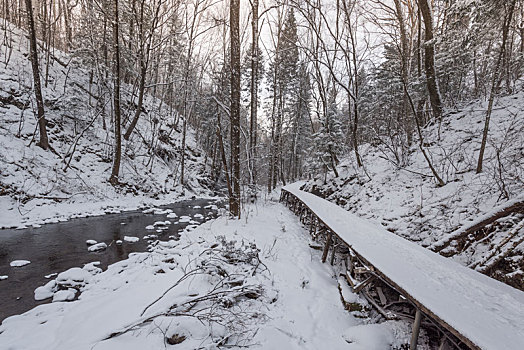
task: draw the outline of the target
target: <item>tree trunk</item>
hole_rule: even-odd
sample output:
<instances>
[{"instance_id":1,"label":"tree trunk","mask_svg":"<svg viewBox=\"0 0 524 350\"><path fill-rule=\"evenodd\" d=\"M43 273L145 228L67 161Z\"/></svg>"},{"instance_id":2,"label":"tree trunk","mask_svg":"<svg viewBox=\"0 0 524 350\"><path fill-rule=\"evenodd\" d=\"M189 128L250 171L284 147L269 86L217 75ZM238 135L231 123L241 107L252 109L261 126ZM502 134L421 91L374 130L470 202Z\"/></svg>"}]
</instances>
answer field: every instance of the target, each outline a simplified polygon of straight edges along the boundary
<instances>
[{"instance_id":1,"label":"tree trunk","mask_svg":"<svg viewBox=\"0 0 524 350\"><path fill-rule=\"evenodd\" d=\"M120 122L121 118L120 101L120 59L119 36L118 0L114 0L113 36L114 54L114 70L113 74L114 84L114 89L113 93L114 101L114 155L111 176L109 180L112 185L118 184L119 171L121 159L121 127Z\"/></svg>"},{"instance_id":2,"label":"tree trunk","mask_svg":"<svg viewBox=\"0 0 524 350\"><path fill-rule=\"evenodd\" d=\"M145 89L145 85L147 70L147 66L144 64L142 64L141 71L141 75L139 88L139 92L137 108L135 112L134 116L124 136L125 141L129 139L140 117L141 111L143 105L143 101Z\"/></svg>"},{"instance_id":3,"label":"tree trunk","mask_svg":"<svg viewBox=\"0 0 524 350\"><path fill-rule=\"evenodd\" d=\"M230 34L231 66L231 105L230 109L231 113L231 142L232 164L232 188L233 192L230 198L230 211L233 216L240 218L240 43L239 22L240 0L231 0L230 5Z\"/></svg>"},{"instance_id":4,"label":"tree trunk","mask_svg":"<svg viewBox=\"0 0 524 350\"><path fill-rule=\"evenodd\" d=\"M258 69L259 65L258 48L258 12L259 0L253 0L252 5L252 30L251 75L251 106L249 144L249 157L251 172L251 183L256 185L256 173L255 152L256 144L257 122L258 92Z\"/></svg>"},{"instance_id":5,"label":"tree trunk","mask_svg":"<svg viewBox=\"0 0 524 350\"><path fill-rule=\"evenodd\" d=\"M483 132L476 173L481 173L483 168L483 160L489 128L490 121L495 95L500 85L499 72L504 54L509 31L515 6L516 0L513 0L511 3L504 19L502 41L496 64L493 73L490 94Z\"/></svg>"},{"instance_id":6,"label":"tree trunk","mask_svg":"<svg viewBox=\"0 0 524 350\"><path fill-rule=\"evenodd\" d=\"M435 54L434 36L433 29L433 19L432 12L427 0L420 0L418 1L424 22L425 28L425 40L424 47L425 55L424 59L426 74L426 82L434 117L440 119L442 115L442 107L440 93L438 87L434 58Z\"/></svg>"},{"instance_id":7,"label":"tree trunk","mask_svg":"<svg viewBox=\"0 0 524 350\"><path fill-rule=\"evenodd\" d=\"M409 68L410 53L408 40L406 27L405 23L404 14L400 0L394 0L397 18L399 23L400 39L401 44L400 46L401 68L402 81L408 82L410 67ZM412 141L412 124L410 119L408 116L409 111L407 95L404 91L403 100L403 105L402 110L403 114L402 123L407 136L408 145L411 145Z\"/></svg>"},{"instance_id":8,"label":"tree trunk","mask_svg":"<svg viewBox=\"0 0 524 350\"><path fill-rule=\"evenodd\" d=\"M42 149L47 150L49 147L49 143L46 128L46 121L44 111L44 103L41 89L40 74L37 51L36 33L31 0L25 0L26 5L30 36L30 53L33 75L35 95L37 106L37 119L39 128L40 138L38 144Z\"/></svg>"}]
</instances>

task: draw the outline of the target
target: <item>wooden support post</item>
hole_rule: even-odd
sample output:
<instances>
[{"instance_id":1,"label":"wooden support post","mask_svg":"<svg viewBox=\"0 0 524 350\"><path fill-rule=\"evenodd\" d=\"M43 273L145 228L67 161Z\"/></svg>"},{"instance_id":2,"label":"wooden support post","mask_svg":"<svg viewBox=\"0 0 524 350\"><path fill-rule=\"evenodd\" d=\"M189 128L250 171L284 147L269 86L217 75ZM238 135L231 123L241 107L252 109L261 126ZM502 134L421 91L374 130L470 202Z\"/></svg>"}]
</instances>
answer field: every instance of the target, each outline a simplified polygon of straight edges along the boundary
<instances>
[{"instance_id":1,"label":"wooden support post","mask_svg":"<svg viewBox=\"0 0 524 350\"><path fill-rule=\"evenodd\" d=\"M332 251L330 259L330 265L333 265L334 263L335 255L337 244L337 240L336 235L334 239Z\"/></svg>"},{"instance_id":2,"label":"wooden support post","mask_svg":"<svg viewBox=\"0 0 524 350\"><path fill-rule=\"evenodd\" d=\"M412 329L412 334L410 344L410 350L416 350L420 328L422 317L422 312L417 307L416 311L415 318Z\"/></svg>"},{"instance_id":3,"label":"wooden support post","mask_svg":"<svg viewBox=\"0 0 524 350\"><path fill-rule=\"evenodd\" d=\"M322 263L325 263L332 241L332 233L329 229L324 249L322 257Z\"/></svg>"},{"instance_id":4,"label":"wooden support post","mask_svg":"<svg viewBox=\"0 0 524 350\"><path fill-rule=\"evenodd\" d=\"M316 241L318 236L317 232L319 229L320 224L318 220L316 219L315 219L313 227L312 236L314 241Z\"/></svg>"},{"instance_id":5,"label":"wooden support post","mask_svg":"<svg viewBox=\"0 0 524 350\"><path fill-rule=\"evenodd\" d=\"M350 259L349 270L350 276L354 277L354 270L355 260L356 258L353 252L350 249Z\"/></svg>"},{"instance_id":6,"label":"wooden support post","mask_svg":"<svg viewBox=\"0 0 524 350\"><path fill-rule=\"evenodd\" d=\"M313 213L311 213L310 226L310 228L309 232L311 236L314 236L316 232L316 221L315 217Z\"/></svg>"}]
</instances>

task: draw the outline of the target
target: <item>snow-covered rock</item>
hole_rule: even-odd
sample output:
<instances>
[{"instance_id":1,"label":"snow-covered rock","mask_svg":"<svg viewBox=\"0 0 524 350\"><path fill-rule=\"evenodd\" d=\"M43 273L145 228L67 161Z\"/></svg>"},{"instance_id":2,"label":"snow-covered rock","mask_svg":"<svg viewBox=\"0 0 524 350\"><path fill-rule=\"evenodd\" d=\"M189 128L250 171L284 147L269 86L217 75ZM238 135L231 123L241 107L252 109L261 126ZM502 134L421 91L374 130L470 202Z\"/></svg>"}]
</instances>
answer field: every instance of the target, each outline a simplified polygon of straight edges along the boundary
<instances>
[{"instance_id":1,"label":"snow-covered rock","mask_svg":"<svg viewBox=\"0 0 524 350\"><path fill-rule=\"evenodd\" d=\"M179 218L179 222L182 223L187 223L191 221L191 217L189 216L182 216Z\"/></svg>"},{"instance_id":2,"label":"snow-covered rock","mask_svg":"<svg viewBox=\"0 0 524 350\"><path fill-rule=\"evenodd\" d=\"M96 240L88 239L90 240L86 240L86 244L88 245L92 245L97 244L97 241Z\"/></svg>"},{"instance_id":3,"label":"snow-covered rock","mask_svg":"<svg viewBox=\"0 0 524 350\"><path fill-rule=\"evenodd\" d=\"M15 260L11 262L10 261L10 266L13 267L21 267L27 265L31 263L29 260Z\"/></svg>"},{"instance_id":4,"label":"snow-covered rock","mask_svg":"<svg viewBox=\"0 0 524 350\"><path fill-rule=\"evenodd\" d=\"M107 248L107 244L103 242L101 242L92 245L88 247L88 251L91 252L95 252L104 250Z\"/></svg>"},{"instance_id":5,"label":"snow-covered rock","mask_svg":"<svg viewBox=\"0 0 524 350\"><path fill-rule=\"evenodd\" d=\"M79 267L75 267L58 274L56 279L56 283L61 286L64 286L78 288L82 287L91 280L92 274L88 271Z\"/></svg>"},{"instance_id":6,"label":"snow-covered rock","mask_svg":"<svg viewBox=\"0 0 524 350\"><path fill-rule=\"evenodd\" d=\"M0 275L0 281L3 280L9 279L8 278L8 276L6 275Z\"/></svg>"},{"instance_id":7,"label":"snow-covered rock","mask_svg":"<svg viewBox=\"0 0 524 350\"><path fill-rule=\"evenodd\" d=\"M76 289L70 288L66 289L68 290L60 290L53 294L53 297L52 302L59 302L70 301L74 299L76 294Z\"/></svg>"},{"instance_id":8,"label":"snow-covered rock","mask_svg":"<svg viewBox=\"0 0 524 350\"><path fill-rule=\"evenodd\" d=\"M56 290L57 284L55 280L51 280L43 286L41 286L35 289L34 294L34 299L38 301L46 299L52 297L54 293Z\"/></svg>"},{"instance_id":9,"label":"snow-covered rock","mask_svg":"<svg viewBox=\"0 0 524 350\"><path fill-rule=\"evenodd\" d=\"M139 237L129 236L124 236L124 241L130 243L134 243L139 241Z\"/></svg>"}]
</instances>

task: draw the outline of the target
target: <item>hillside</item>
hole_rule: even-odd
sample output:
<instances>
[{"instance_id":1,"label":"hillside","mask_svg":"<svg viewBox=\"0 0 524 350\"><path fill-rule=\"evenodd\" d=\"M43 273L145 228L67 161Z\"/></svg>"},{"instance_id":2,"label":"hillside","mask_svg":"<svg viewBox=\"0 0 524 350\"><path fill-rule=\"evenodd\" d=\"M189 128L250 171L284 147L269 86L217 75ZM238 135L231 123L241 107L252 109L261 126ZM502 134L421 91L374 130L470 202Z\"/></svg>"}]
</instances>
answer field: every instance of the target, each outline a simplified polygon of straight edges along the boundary
<instances>
[{"instance_id":1,"label":"hillside","mask_svg":"<svg viewBox=\"0 0 524 350\"><path fill-rule=\"evenodd\" d=\"M417 145L411 147L406 167L398 168L389 159L394 158L388 150L380 145L365 145L362 149L365 169L356 169L353 154L343 159L339 165L340 176L336 179L331 172L325 180L323 175L307 182L304 189L320 195L354 213L380 223L391 232L427 247L439 240L445 239L451 233L470 224L484 215L489 215L494 209L512 201L521 200L524 192L524 93L521 84L514 94L500 98L496 101L492 117L484 164L484 171L479 174L475 173L487 102L476 101L444 116L441 125L428 125L424 131L426 146L432 161L446 185L438 187ZM467 237L465 242L455 243L444 253L466 266L474 267L523 220L524 215L521 211L497 221L483 231ZM524 262L524 246L522 242L489 274L523 290ZM512 243L521 238L523 233L521 228Z\"/></svg>"},{"instance_id":2,"label":"hillside","mask_svg":"<svg viewBox=\"0 0 524 350\"><path fill-rule=\"evenodd\" d=\"M52 51L48 66L44 54L40 55L43 91L48 131L51 145L54 151L45 151L35 145L38 135L35 116L36 106L32 89L32 71L28 54L29 42L24 33L13 26L7 30L1 29L0 100L0 211L10 213L0 219L0 228L57 221L72 216L80 216L137 207L147 201L168 202L184 197L195 195L212 195L206 166L205 155L196 144L192 130L188 132L186 155L186 187L179 186L181 131L182 122L161 100L146 96L140 119L131 139L123 142L123 155L120 176L121 187L115 188L108 183L111 166L113 147L113 134L111 128L111 96L96 96L103 90L85 64L74 54L68 55L57 50ZM135 111L136 92L131 85L124 85L122 91L124 129Z\"/></svg>"}]
</instances>

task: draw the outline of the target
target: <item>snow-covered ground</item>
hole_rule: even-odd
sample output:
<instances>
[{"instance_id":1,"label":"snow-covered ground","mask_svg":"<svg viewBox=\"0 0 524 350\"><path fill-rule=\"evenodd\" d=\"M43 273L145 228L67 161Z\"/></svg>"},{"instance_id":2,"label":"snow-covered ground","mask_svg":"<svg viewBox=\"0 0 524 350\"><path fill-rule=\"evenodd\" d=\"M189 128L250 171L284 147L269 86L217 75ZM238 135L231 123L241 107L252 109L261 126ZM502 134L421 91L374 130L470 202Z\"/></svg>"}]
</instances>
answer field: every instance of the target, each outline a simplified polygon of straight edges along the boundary
<instances>
[{"instance_id":1,"label":"snow-covered ground","mask_svg":"<svg viewBox=\"0 0 524 350\"><path fill-rule=\"evenodd\" d=\"M409 341L410 324L402 321L390 321L380 324L372 324L372 319L360 318L360 313L353 314L345 310L340 298L336 276L332 266L320 262L320 252L309 247L309 235L290 211L281 204L261 201L257 204L247 206L241 220L231 220L224 216L204 224L192 231L183 233L180 241L158 242L151 252L132 254L128 259L112 265L103 273L92 264L82 268L72 269L58 275L43 292L53 292L54 303L42 305L21 315L7 318L0 327L0 343L7 349L155 349L174 344L180 349L213 349L222 346L248 346L265 349L347 349L360 350L399 349ZM82 291L77 301L60 302L72 298L72 286Z\"/></svg>"},{"instance_id":2,"label":"snow-covered ground","mask_svg":"<svg viewBox=\"0 0 524 350\"><path fill-rule=\"evenodd\" d=\"M335 178L332 172L325 178L321 176L307 182L303 189L320 195L359 216L379 223L389 231L427 247L456 230L470 223L508 201L524 194L524 86L520 84L515 94L497 99L493 110L484 160L484 171L479 174L475 173L480 146L487 102L477 101L463 107L459 111L447 114L441 124L430 125L424 129L425 147L434 166L446 184L439 188L417 144L412 146L406 159L406 167L395 167L393 153L382 144L360 146L360 151L363 157L364 169L358 169L352 152L348 152L338 165L339 177ZM465 265L470 265L482 259L493 246L503 240L509 230L524 218L524 214L513 217L489 240L476 244L469 244L452 258ZM508 270L514 274L511 278L524 278L524 243L515 250L516 254L508 264Z\"/></svg>"},{"instance_id":3,"label":"snow-covered ground","mask_svg":"<svg viewBox=\"0 0 524 350\"><path fill-rule=\"evenodd\" d=\"M207 172L205 156L196 143L191 128L187 136L185 187L179 186L181 143L181 121L157 99L146 96L142 113L134 133L129 141L123 141L120 187L115 188L108 183L113 151L113 138L111 122L111 96L104 97L107 103L103 106L97 105L90 93L97 96L103 93L96 83L90 84L90 73L78 59L54 49L48 71L45 75L46 60L41 54L42 82L48 132L51 145L55 152L43 150L37 146L38 136L34 111L36 107L32 90L32 73L28 53L29 42L23 32L13 26L7 30L0 28L0 54L2 58L0 71L0 228L34 226L49 222L57 222L71 218L139 208L145 205L158 205L194 196L207 197L215 195L209 188L211 184ZM122 94L124 130L134 112L131 93L132 87L124 84ZM49 77L46 85L44 75Z\"/></svg>"}]
</instances>

